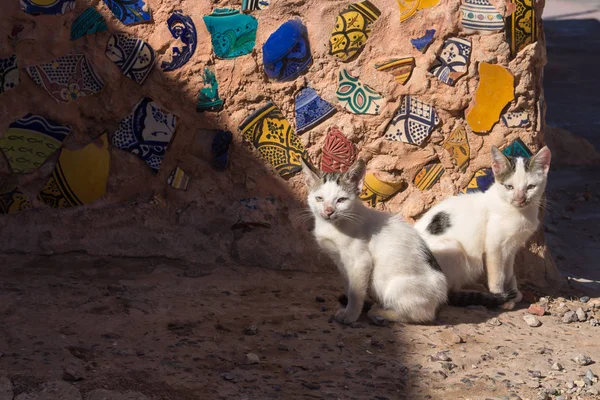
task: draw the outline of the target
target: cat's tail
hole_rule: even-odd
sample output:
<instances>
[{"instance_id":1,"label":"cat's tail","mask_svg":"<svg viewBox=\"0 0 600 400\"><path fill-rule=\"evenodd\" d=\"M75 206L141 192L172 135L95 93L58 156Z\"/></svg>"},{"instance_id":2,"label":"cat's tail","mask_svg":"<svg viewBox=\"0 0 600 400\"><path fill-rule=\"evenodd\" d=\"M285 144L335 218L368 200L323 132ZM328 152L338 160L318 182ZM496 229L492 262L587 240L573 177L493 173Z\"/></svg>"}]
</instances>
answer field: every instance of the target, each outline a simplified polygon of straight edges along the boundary
<instances>
[{"instance_id":1,"label":"cat's tail","mask_svg":"<svg viewBox=\"0 0 600 400\"><path fill-rule=\"evenodd\" d=\"M515 289L504 293L493 293L473 291L457 291L449 293L448 300L448 304L457 307L464 307L472 305L481 305L490 308L497 307L517 297L518 291Z\"/></svg>"}]
</instances>

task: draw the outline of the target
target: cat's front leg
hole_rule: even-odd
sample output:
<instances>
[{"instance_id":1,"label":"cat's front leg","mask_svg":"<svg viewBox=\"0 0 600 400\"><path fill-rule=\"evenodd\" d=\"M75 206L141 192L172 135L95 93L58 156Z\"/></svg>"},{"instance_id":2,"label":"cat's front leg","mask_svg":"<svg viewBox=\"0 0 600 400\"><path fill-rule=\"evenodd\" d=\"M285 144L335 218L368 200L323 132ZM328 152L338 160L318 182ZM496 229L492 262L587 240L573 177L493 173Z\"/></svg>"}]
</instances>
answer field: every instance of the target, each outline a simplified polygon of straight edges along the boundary
<instances>
[{"instance_id":1,"label":"cat's front leg","mask_svg":"<svg viewBox=\"0 0 600 400\"><path fill-rule=\"evenodd\" d=\"M348 299L348 303L346 307L337 311L335 315L335 320L344 324L350 324L356 321L359 317L361 313L369 285L372 268L372 264L370 259L360 258L351 262L350 265L346 265L345 275L347 284L346 288L346 292Z\"/></svg>"},{"instance_id":2,"label":"cat's front leg","mask_svg":"<svg viewBox=\"0 0 600 400\"><path fill-rule=\"evenodd\" d=\"M509 291L516 290L518 295L513 299L500 306L500 308L507 310L513 309L518 302L522 299L522 295L518 290L516 282L516 278L513 270L515 255L511 254L508 255L499 250L499 246L487 254L486 265L487 263L487 268L488 286L491 293L503 294Z\"/></svg>"}]
</instances>

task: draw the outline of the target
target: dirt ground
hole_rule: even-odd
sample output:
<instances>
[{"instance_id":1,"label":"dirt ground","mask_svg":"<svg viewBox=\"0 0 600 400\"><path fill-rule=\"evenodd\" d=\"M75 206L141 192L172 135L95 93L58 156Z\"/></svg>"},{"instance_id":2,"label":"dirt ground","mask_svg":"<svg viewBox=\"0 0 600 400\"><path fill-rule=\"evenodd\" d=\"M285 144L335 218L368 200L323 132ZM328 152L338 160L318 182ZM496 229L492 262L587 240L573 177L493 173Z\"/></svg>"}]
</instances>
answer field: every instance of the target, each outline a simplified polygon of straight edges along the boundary
<instances>
[{"instance_id":1,"label":"dirt ground","mask_svg":"<svg viewBox=\"0 0 600 400\"><path fill-rule=\"evenodd\" d=\"M142 259L95 259L75 254L48 257L5 255L0 258L0 400L25 400L262 399L272 398L287 399L329 398L336 399L517 399L560 398L597 399L595 379L584 382L586 370L600 374L595 362L585 367L572 360L582 353L600 362L600 327L588 322L562 323L567 308L588 310L586 318L600 318L600 299L592 299L585 303L560 299L540 300L550 314L538 318L543 325L531 328L523 318L527 304L522 302L521 309L498 313L478 307L467 309L444 307L434 325L376 327L364 317L354 326L344 326L332 321L341 287L336 273L281 272L230 265L187 265L177 261ZM563 370L552 369L555 362L562 364Z\"/></svg>"}]
</instances>

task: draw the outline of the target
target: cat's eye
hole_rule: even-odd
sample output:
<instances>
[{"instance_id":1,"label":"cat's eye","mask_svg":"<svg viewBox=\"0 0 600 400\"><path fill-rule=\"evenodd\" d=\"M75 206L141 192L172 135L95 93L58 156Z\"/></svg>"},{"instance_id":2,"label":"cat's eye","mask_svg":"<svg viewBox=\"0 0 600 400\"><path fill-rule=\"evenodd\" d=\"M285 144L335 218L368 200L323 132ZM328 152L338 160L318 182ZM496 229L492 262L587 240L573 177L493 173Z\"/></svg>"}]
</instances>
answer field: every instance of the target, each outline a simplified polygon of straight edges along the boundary
<instances>
[{"instance_id":1,"label":"cat's eye","mask_svg":"<svg viewBox=\"0 0 600 400\"><path fill-rule=\"evenodd\" d=\"M527 186L527 189L530 190L535 188L537 186L533 184L531 184Z\"/></svg>"},{"instance_id":2,"label":"cat's eye","mask_svg":"<svg viewBox=\"0 0 600 400\"><path fill-rule=\"evenodd\" d=\"M323 202L324 199L321 197L320 196L316 196L315 199L317 202Z\"/></svg>"},{"instance_id":3,"label":"cat's eye","mask_svg":"<svg viewBox=\"0 0 600 400\"><path fill-rule=\"evenodd\" d=\"M342 203L348 200L348 198L342 197L337 199L337 203Z\"/></svg>"},{"instance_id":4,"label":"cat's eye","mask_svg":"<svg viewBox=\"0 0 600 400\"><path fill-rule=\"evenodd\" d=\"M504 185L507 190L513 190L514 187L511 185Z\"/></svg>"}]
</instances>

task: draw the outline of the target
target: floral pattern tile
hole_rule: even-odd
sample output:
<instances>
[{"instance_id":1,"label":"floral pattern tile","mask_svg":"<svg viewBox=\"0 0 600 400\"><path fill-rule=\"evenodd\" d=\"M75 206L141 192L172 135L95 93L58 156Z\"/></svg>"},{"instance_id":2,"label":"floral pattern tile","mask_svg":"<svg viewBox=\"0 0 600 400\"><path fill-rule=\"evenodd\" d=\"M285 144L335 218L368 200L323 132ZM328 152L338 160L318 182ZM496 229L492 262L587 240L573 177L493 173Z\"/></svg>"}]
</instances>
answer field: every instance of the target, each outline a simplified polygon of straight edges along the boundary
<instances>
[{"instance_id":1,"label":"floral pattern tile","mask_svg":"<svg viewBox=\"0 0 600 400\"><path fill-rule=\"evenodd\" d=\"M59 103L67 103L72 102L82 97L92 95L101 91L105 85L85 55L79 54L70 54L47 63L29 67L28 66L27 71L34 81L43 88Z\"/></svg>"},{"instance_id":2,"label":"floral pattern tile","mask_svg":"<svg viewBox=\"0 0 600 400\"><path fill-rule=\"evenodd\" d=\"M470 148L466 130L463 125L458 125L444 142L442 146L449 153L453 163L458 168L463 171L467 168L470 158Z\"/></svg>"},{"instance_id":3,"label":"floral pattern tile","mask_svg":"<svg viewBox=\"0 0 600 400\"><path fill-rule=\"evenodd\" d=\"M71 40L76 40L86 35L103 32L107 31L107 26L103 16L93 7L89 7L82 12L74 21L71 27Z\"/></svg>"},{"instance_id":4,"label":"floral pattern tile","mask_svg":"<svg viewBox=\"0 0 600 400\"><path fill-rule=\"evenodd\" d=\"M513 128L528 127L530 124L529 114L523 110L519 112L513 112L505 113L501 118L505 126Z\"/></svg>"},{"instance_id":5,"label":"floral pattern tile","mask_svg":"<svg viewBox=\"0 0 600 400\"><path fill-rule=\"evenodd\" d=\"M422 191L428 190L439 181L444 172L444 169L441 163L436 162L427 165L421 169L414 179L414 183L417 188Z\"/></svg>"},{"instance_id":6,"label":"floral pattern tile","mask_svg":"<svg viewBox=\"0 0 600 400\"><path fill-rule=\"evenodd\" d=\"M15 180L8 178L0 181L0 214L12 214L32 208L32 204L26 195L19 189Z\"/></svg>"},{"instance_id":7,"label":"floral pattern tile","mask_svg":"<svg viewBox=\"0 0 600 400\"><path fill-rule=\"evenodd\" d=\"M307 30L300 19L294 18L284 23L273 33L269 37L262 47L263 57L263 62L265 73L269 78L279 81L290 81L295 79L301 74L307 71L312 62L312 58Z\"/></svg>"},{"instance_id":8,"label":"floral pattern tile","mask_svg":"<svg viewBox=\"0 0 600 400\"><path fill-rule=\"evenodd\" d=\"M134 108L131 114L121 121L119 127L112 137L111 141L114 146L120 149L131 152L136 155L147 163L154 173L158 173L168 146L174 135L176 127L176 116L164 109L150 98L145 97Z\"/></svg>"},{"instance_id":9,"label":"floral pattern tile","mask_svg":"<svg viewBox=\"0 0 600 400\"><path fill-rule=\"evenodd\" d=\"M488 0L463 0L463 4L461 6L462 25L465 30L483 33L501 31L504 27L504 18Z\"/></svg>"},{"instance_id":10,"label":"floral pattern tile","mask_svg":"<svg viewBox=\"0 0 600 400\"><path fill-rule=\"evenodd\" d=\"M436 111L433 107L411 96L404 96L401 106L392 119L385 132L385 138L390 140L419 145L423 143L440 121Z\"/></svg>"},{"instance_id":11,"label":"floral pattern tile","mask_svg":"<svg viewBox=\"0 0 600 400\"><path fill-rule=\"evenodd\" d=\"M249 15L243 14L238 10L223 8L217 8L209 15L202 18L211 36L211 40L214 52L217 57L223 59L231 59L251 53L255 45L258 23L257 19Z\"/></svg>"},{"instance_id":12,"label":"floral pattern tile","mask_svg":"<svg viewBox=\"0 0 600 400\"><path fill-rule=\"evenodd\" d=\"M407 183L403 181L398 183L394 183L386 182L380 179L374 173L367 173L364 180L363 188L359 196L359 198L368 204L369 206L374 207L379 203L384 202L396 194L403 191L408 187Z\"/></svg>"},{"instance_id":13,"label":"floral pattern tile","mask_svg":"<svg viewBox=\"0 0 600 400\"><path fill-rule=\"evenodd\" d=\"M435 29L427 29L425 34L422 36L414 39L410 39L411 44L419 51L423 53L425 53L427 49L432 42L436 31Z\"/></svg>"},{"instance_id":14,"label":"floral pattern tile","mask_svg":"<svg viewBox=\"0 0 600 400\"><path fill-rule=\"evenodd\" d=\"M167 23L172 36L174 39L178 39L183 43L183 47L172 47L172 58L170 62L163 61L161 65L162 70L166 72L173 71L180 68L188 62L195 52L197 44L197 34L195 25L191 17L183 14L181 10L175 10L168 19Z\"/></svg>"},{"instance_id":15,"label":"floral pattern tile","mask_svg":"<svg viewBox=\"0 0 600 400\"><path fill-rule=\"evenodd\" d=\"M329 44L329 53L344 62L350 61L357 57L363 49L371 33L371 26L379 17L382 13L369 1L362 1L362 2L351 4L346 8L342 10L336 18L336 21Z\"/></svg>"},{"instance_id":16,"label":"floral pattern tile","mask_svg":"<svg viewBox=\"0 0 600 400\"><path fill-rule=\"evenodd\" d=\"M321 171L328 173L329 172L346 172L357 159L358 151L355 145L349 140L345 136L336 126L332 126L329 130L324 143L322 150L321 167Z\"/></svg>"},{"instance_id":17,"label":"floral pattern tile","mask_svg":"<svg viewBox=\"0 0 600 400\"><path fill-rule=\"evenodd\" d=\"M315 90L310 87L306 87L299 92L295 98L296 125L298 134L304 133L318 125L333 115L337 111L335 107L320 97Z\"/></svg>"},{"instance_id":18,"label":"floral pattern tile","mask_svg":"<svg viewBox=\"0 0 600 400\"><path fill-rule=\"evenodd\" d=\"M537 41L538 31L535 8L533 0L511 0L516 10L506 18L506 24L505 28L507 41L511 50L511 56L513 57L526 46Z\"/></svg>"},{"instance_id":19,"label":"floral pattern tile","mask_svg":"<svg viewBox=\"0 0 600 400\"><path fill-rule=\"evenodd\" d=\"M0 94L14 88L20 84L20 78L17 61L16 55L11 55L10 57L4 58L0 58Z\"/></svg>"},{"instance_id":20,"label":"floral pattern tile","mask_svg":"<svg viewBox=\"0 0 600 400\"><path fill-rule=\"evenodd\" d=\"M103 0L104 2L112 12L124 25L129 25L150 22L152 18L149 7L145 1L141 0Z\"/></svg>"},{"instance_id":21,"label":"floral pattern tile","mask_svg":"<svg viewBox=\"0 0 600 400\"><path fill-rule=\"evenodd\" d=\"M462 190L462 193L469 193L486 192L491 186L495 181L493 173L491 168L484 168L477 171L476 172L471 180L468 184L467 187Z\"/></svg>"},{"instance_id":22,"label":"floral pattern tile","mask_svg":"<svg viewBox=\"0 0 600 400\"><path fill-rule=\"evenodd\" d=\"M76 0L20 0L20 5L22 10L29 14L38 15L57 15L64 14L74 9L76 4Z\"/></svg>"},{"instance_id":23,"label":"floral pattern tile","mask_svg":"<svg viewBox=\"0 0 600 400\"><path fill-rule=\"evenodd\" d=\"M533 153L523 141L519 138L515 140L505 148L502 151L503 154L510 157L517 157L528 158L534 155Z\"/></svg>"},{"instance_id":24,"label":"floral pattern tile","mask_svg":"<svg viewBox=\"0 0 600 400\"><path fill-rule=\"evenodd\" d=\"M379 114L383 100L382 96L367 85L363 85L358 79L350 75L346 70L342 69L339 74L338 88L336 93L339 101L347 111L357 114Z\"/></svg>"},{"instance_id":25,"label":"floral pattern tile","mask_svg":"<svg viewBox=\"0 0 600 400\"><path fill-rule=\"evenodd\" d=\"M117 65L123 74L141 85L146 79L153 68L156 56L154 51L150 45L144 41L123 33L118 33L111 36L108 42L106 53L109 59Z\"/></svg>"},{"instance_id":26,"label":"floral pattern tile","mask_svg":"<svg viewBox=\"0 0 600 400\"><path fill-rule=\"evenodd\" d=\"M430 68L430 72L436 76L441 81L449 85L453 85L459 78L467 73L471 50L471 41L461 38L452 38L445 41L441 51L432 67Z\"/></svg>"},{"instance_id":27,"label":"floral pattern tile","mask_svg":"<svg viewBox=\"0 0 600 400\"><path fill-rule=\"evenodd\" d=\"M224 102L219 96L218 88L219 86L215 73L209 68L205 66L203 73L203 79L204 87L200 89L197 98L196 112L201 112L208 111L213 112L222 110Z\"/></svg>"},{"instance_id":28,"label":"floral pattern tile","mask_svg":"<svg viewBox=\"0 0 600 400\"><path fill-rule=\"evenodd\" d=\"M393 75L395 80L403 86L409 79L411 75L415 65L415 61L414 57L406 57L402 58L389 59L381 63L375 64L375 68L379 71L387 72Z\"/></svg>"},{"instance_id":29,"label":"floral pattern tile","mask_svg":"<svg viewBox=\"0 0 600 400\"><path fill-rule=\"evenodd\" d=\"M168 176L167 183L175 189L186 190L190 180L190 177L180 167L176 167L176 169Z\"/></svg>"}]
</instances>

